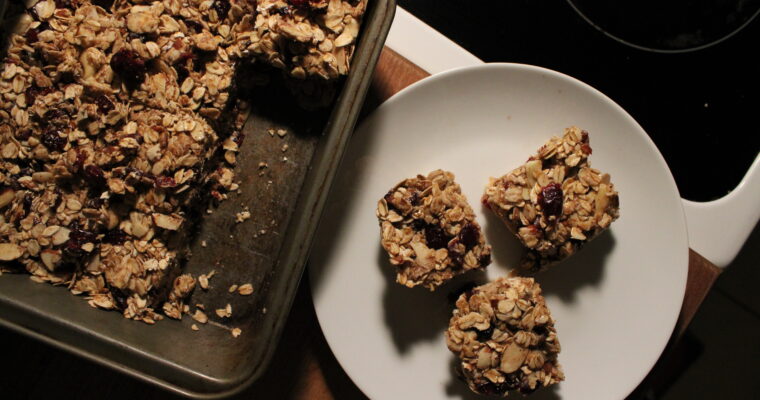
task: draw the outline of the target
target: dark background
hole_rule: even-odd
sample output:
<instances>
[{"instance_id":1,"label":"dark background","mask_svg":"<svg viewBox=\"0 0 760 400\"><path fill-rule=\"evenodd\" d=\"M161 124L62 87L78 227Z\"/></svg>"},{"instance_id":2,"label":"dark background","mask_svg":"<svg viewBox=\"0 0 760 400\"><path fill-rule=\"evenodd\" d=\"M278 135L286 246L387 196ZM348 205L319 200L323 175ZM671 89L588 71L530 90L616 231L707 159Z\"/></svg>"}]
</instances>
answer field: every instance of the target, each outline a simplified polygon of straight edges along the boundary
<instances>
[{"instance_id":1,"label":"dark background","mask_svg":"<svg viewBox=\"0 0 760 400\"><path fill-rule=\"evenodd\" d=\"M491 0L480 2L460 0L397 0L400 5L486 62L512 62L538 65L565 73L596 87L626 109L645 129L663 154L674 175L682 197L698 201L716 200L731 191L739 182L760 150L760 130L756 117L760 109L760 59L756 55L760 47L760 18L752 19L760 5L760 1L742 0L669 0L662 2L621 0L616 2L577 0L577 5L597 22L625 36L625 40L656 46L658 36L668 37L682 33L698 42L720 34L720 26L725 25L724 32L737 25L737 15L751 21L737 33L723 41L703 49L678 53L666 53L642 50L613 39L591 25L565 0ZM713 26L712 31L692 30L700 26ZM669 3L671 7L657 8L657 3ZM654 7L650 20L648 7ZM663 22L672 17L673 25Z\"/></svg>"}]
</instances>

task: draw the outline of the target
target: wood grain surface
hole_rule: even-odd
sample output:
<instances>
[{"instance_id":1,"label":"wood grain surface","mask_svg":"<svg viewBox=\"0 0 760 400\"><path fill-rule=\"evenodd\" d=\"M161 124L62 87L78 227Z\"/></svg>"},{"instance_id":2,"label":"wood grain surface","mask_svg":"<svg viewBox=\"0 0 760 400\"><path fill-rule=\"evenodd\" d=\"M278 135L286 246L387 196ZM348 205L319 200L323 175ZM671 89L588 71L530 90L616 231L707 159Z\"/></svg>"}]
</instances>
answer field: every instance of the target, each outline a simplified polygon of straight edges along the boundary
<instances>
[{"instance_id":1,"label":"wood grain surface","mask_svg":"<svg viewBox=\"0 0 760 400\"><path fill-rule=\"evenodd\" d=\"M7 330L0 329L0 341L4 348L0 357L7 370L0 377L0 398L7 399L26 398L33 399L66 398L89 399L161 399L177 397L152 386ZM305 274L283 334L269 369L258 381L233 398L248 399L302 399L316 400L365 398L342 369L331 352L320 329L314 309L307 274ZM671 373L664 359L668 357L720 273L719 269L695 252L690 249L688 281L682 311L668 349L663 354L661 360L635 393L647 392L646 386L659 384L661 375ZM368 113L396 92L429 74L386 47L379 61L363 115ZM197 351L214 351L210 348Z\"/></svg>"}]
</instances>

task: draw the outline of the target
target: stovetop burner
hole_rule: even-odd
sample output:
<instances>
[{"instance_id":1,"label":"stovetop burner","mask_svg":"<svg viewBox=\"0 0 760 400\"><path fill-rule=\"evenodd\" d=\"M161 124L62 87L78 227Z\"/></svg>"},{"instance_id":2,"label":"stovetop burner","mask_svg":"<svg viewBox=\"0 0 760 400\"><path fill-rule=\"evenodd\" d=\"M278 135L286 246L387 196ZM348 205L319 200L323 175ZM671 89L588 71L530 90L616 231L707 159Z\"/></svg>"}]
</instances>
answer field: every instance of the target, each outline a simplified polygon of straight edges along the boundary
<instances>
[{"instance_id":1,"label":"stovetop burner","mask_svg":"<svg viewBox=\"0 0 760 400\"><path fill-rule=\"evenodd\" d=\"M731 37L749 24L760 13L760 0L624 0L616 1L594 0L568 0L571 5L586 21L606 35L627 45L649 51L674 52L693 51L717 44Z\"/></svg>"},{"instance_id":2,"label":"stovetop burner","mask_svg":"<svg viewBox=\"0 0 760 400\"><path fill-rule=\"evenodd\" d=\"M528 0L488 1L475 4L466 0L398 0L400 5L486 62L513 62L537 65L563 72L597 88L623 107L641 124L663 154L674 176L682 196L691 200L704 201L722 197L739 183L760 150L760 59L754 55L760 47L760 18L753 18L760 6L760 0L622 0L618 1L590 0ZM569 1L597 24L621 39L615 39L595 28L576 12ZM623 21L622 25L613 25L613 21ZM645 46L659 51L642 50ZM621 42L635 43L638 48Z\"/></svg>"}]
</instances>

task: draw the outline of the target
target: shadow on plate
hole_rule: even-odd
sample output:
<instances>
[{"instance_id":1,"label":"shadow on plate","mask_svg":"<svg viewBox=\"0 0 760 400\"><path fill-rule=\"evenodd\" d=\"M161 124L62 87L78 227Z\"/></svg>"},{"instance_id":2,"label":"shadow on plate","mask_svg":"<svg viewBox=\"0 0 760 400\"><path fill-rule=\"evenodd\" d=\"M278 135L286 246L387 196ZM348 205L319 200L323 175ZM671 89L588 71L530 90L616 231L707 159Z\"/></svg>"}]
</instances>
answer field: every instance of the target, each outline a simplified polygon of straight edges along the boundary
<instances>
[{"instance_id":1,"label":"shadow on plate","mask_svg":"<svg viewBox=\"0 0 760 400\"><path fill-rule=\"evenodd\" d=\"M477 285L487 282L487 278L483 270L475 271L460 275L438 288L433 292L421 287L408 288L397 283L395 267L388 262L388 255L382 247L378 245L377 264L385 278L386 286L383 299L385 322L392 336L393 341L398 351L403 354L408 352L415 343L435 340L446 331L456 298L463 292Z\"/></svg>"},{"instance_id":2,"label":"shadow on plate","mask_svg":"<svg viewBox=\"0 0 760 400\"><path fill-rule=\"evenodd\" d=\"M471 391L468 386L459 375L458 369L459 359L452 354L450 358L450 364L451 377L446 386L446 391L447 395L456 399L467 400L480 400L492 398L497 398L492 396L479 395ZM554 385L548 388L542 388L533 393L528 397L521 396L519 393L512 393L507 398L528 398L531 400L558 400L562 398L557 392L558 386Z\"/></svg>"},{"instance_id":3,"label":"shadow on plate","mask_svg":"<svg viewBox=\"0 0 760 400\"><path fill-rule=\"evenodd\" d=\"M601 283L604 273L604 267L607 257L614 248L616 240L611 230L607 230L586 245L577 254L539 274L532 275L540 284L545 294L554 294L560 297L563 302L574 302L576 291L585 286L596 286ZM492 246L492 257L497 268L513 271L518 265L525 251L520 242L497 216L489 210L485 209L486 220L484 228L488 243Z\"/></svg>"},{"instance_id":4,"label":"shadow on plate","mask_svg":"<svg viewBox=\"0 0 760 400\"><path fill-rule=\"evenodd\" d=\"M575 255L541 273L536 275L536 279L541 285L544 295L555 294L565 303L575 301L577 291L586 286L598 286L602 281L607 257L614 249L616 241L611 230L607 230L586 245Z\"/></svg>"},{"instance_id":5,"label":"shadow on plate","mask_svg":"<svg viewBox=\"0 0 760 400\"><path fill-rule=\"evenodd\" d=\"M486 220L484 226L484 231L487 241L492 247L492 258L494 262L488 268L493 268L506 269L505 273L515 269L518 266L520 259L524 253L524 249L519 241L498 216L489 210L483 205L483 212L486 216Z\"/></svg>"}]
</instances>

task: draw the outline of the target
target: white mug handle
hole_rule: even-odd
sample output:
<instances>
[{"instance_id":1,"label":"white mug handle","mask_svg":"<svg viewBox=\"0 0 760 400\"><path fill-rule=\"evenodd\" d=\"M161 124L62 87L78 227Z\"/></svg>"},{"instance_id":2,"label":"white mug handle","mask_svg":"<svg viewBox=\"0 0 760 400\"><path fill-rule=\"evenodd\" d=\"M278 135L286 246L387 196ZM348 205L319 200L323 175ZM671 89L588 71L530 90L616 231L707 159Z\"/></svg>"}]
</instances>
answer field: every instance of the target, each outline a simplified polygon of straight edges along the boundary
<instances>
[{"instance_id":1,"label":"white mug handle","mask_svg":"<svg viewBox=\"0 0 760 400\"><path fill-rule=\"evenodd\" d=\"M720 199L708 202L695 202L683 199L684 210L687 222L690 247L716 265L722 268L730 264L739 252L760 218L760 154L758 154L749 170L736 188L728 194Z\"/></svg>"}]
</instances>

